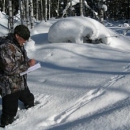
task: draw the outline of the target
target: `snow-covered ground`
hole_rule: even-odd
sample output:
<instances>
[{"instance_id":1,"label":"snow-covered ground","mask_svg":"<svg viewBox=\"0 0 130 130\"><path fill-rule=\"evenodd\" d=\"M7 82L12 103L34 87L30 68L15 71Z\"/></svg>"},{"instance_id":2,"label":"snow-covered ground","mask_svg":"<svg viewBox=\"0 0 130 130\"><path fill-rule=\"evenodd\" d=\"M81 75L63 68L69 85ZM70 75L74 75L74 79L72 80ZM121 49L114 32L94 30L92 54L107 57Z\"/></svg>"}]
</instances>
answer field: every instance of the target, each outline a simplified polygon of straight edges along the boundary
<instances>
[{"instance_id":1,"label":"snow-covered ground","mask_svg":"<svg viewBox=\"0 0 130 130\"><path fill-rule=\"evenodd\" d=\"M19 102L19 109L16 118L16 120L5 128L7 130L98 130L129 130L130 128L130 58L130 36L129 31L126 36L122 35L122 28L119 32L119 26L117 31L116 29L118 25L115 23L106 23L104 28L103 25L98 24L98 26L94 31L98 28L100 28L101 33L104 34L109 33L105 31L110 29L109 34L111 37L111 42L108 44L101 43L97 44L83 43L60 43L49 43L48 38L48 33L51 26L60 19L51 19L47 22L42 21L34 25L36 26L31 31L31 38L29 42L25 44L28 54L29 58L34 58L40 63L42 67L28 74L28 83L30 90L34 93L35 97L35 103L36 105L32 108L25 110L21 102ZM77 26L73 28L73 31L69 32L68 31L68 27L72 27L69 23L76 20L69 18L69 21L64 28L64 24L61 26L57 26L57 30L63 31L64 33L60 33L54 37L57 39L63 35L66 36L68 33L74 37L74 33L79 29L78 23ZM0 35L8 33L6 29L7 25L6 17L0 17ZM75 18L82 22L79 23L84 25L84 18L80 17ZM92 24L97 27L97 22L93 20ZM118 23L123 26L125 24ZM92 27L90 23L90 29ZM1 105L1 99L0 101L0 107ZM89 22L91 23L91 19Z\"/></svg>"}]
</instances>

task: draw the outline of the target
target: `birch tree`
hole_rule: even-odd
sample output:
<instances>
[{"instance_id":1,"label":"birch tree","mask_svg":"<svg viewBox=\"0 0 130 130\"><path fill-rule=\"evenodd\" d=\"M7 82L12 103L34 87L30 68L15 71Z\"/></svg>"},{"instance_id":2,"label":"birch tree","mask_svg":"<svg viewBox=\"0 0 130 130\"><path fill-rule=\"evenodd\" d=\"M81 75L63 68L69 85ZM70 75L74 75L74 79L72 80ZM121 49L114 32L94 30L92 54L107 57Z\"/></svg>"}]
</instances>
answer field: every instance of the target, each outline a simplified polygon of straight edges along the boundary
<instances>
[{"instance_id":1,"label":"birch tree","mask_svg":"<svg viewBox=\"0 0 130 130\"><path fill-rule=\"evenodd\" d=\"M60 4L59 0L57 2L57 17L59 17L59 4Z\"/></svg>"},{"instance_id":2,"label":"birch tree","mask_svg":"<svg viewBox=\"0 0 130 130\"><path fill-rule=\"evenodd\" d=\"M30 7L29 10L30 14L29 12L30 16L30 23L32 29L34 27L34 23L33 16L34 18L33 9L33 1L31 0L29 2Z\"/></svg>"},{"instance_id":3,"label":"birch tree","mask_svg":"<svg viewBox=\"0 0 130 130\"><path fill-rule=\"evenodd\" d=\"M29 22L30 24L29 20L30 22L29 17L29 0L26 0L25 4L26 2L26 10L25 8L26 12L25 15L26 13L25 17L26 15L26 23L27 27L30 25Z\"/></svg>"},{"instance_id":4,"label":"birch tree","mask_svg":"<svg viewBox=\"0 0 130 130\"><path fill-rule=\"evenodd\" d=\"M38 22L38 0L36 0L36 19Z\"/></svg>"},{"instance_id":5,"label":"birch tree","mask_svg":"<svg viewBox=\"0 0 130 130\"><path fill-rule=\"evenodd\" d=\"M43 2L44 1L40 0L40 10L41 8L40 15L42 21L43 19Z\"/></svg>"},{"instance_id":6,"label":"birch tree","mask_svg":"<svg viewBox=\"0 0 130 130\"><path fill-rule=\"evenodd\" d=\"M7 12L5 10L5 0L3 0L3 12Z\"/></svg>"},{"instance_id":7,"label":"birch tree","mask_svg":"<svg viewBox=\"0 0 130 130\"><path fill-rule=\"evenodd\" d=\"M47 22L47 0L45 0L45 22Z\"/></svg>"},{"instance_id":8,"label":"birch tree","mask_svg":"<svg viewBox=\"0 0 130 130\"><path fill-rule=\"evenodd\" d=\"M80 16L83 16L83 0L80 0Z\"/></svg>"},{"instance_id":9,"label":"birch tree","mask_svg":"<svg viewBox=\"0 0 130 130\"><path fill-rule=\"evenodd\" d=\"M24 14L23 11L24 13L23 8L23 4L22 0L19 0L19 8L20 12L21 24L25 23L24 22Z\"/></svg>"},{"instance_id":10,"label":"birch tree","mask_svg":"<svg viewBox=\"0 0 130 130\"><path fill-rule=\"evenodd\" d=\"M72 0L69 0L70 4L69 11L69 16L72 16Z\"/></svg>"},{"instance_id":11,"label":"birch tree","mask_svg":"<svg viewBox=\"0 0 130 130\"><path fill-rule=\"evenodd\" d=\"M49 20L51 16L50 12L51 14L51 2L52 1L48 0L48 9L49 7L48 12L48 18Z\"/></svg>"},{"instance_id":12,"label":"birch tree","mask_svg":"<svg viewBox=\"0 0 130 130\"><path fill-rule=\"evenodd\" d=\"M8 4L9 12L8 23L9 33L13 33L13 27L14 29L13 24L13 13L12 0L7 1L10 2Z\"/></svg>"}]
</instances>

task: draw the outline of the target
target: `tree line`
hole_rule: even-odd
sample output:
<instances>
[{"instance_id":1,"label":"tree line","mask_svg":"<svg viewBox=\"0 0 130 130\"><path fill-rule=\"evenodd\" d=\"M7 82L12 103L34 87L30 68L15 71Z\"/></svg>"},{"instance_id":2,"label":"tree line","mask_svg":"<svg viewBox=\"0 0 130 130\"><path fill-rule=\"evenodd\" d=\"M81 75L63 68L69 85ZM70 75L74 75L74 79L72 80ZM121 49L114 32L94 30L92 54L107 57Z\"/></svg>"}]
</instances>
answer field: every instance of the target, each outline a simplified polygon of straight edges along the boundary
<instances>
[{"instance_id":1,"label":"tree line","mask_svg":"<svg viewBox=\"0 0 130 130\"><path fill-rule=\"evenodd\" d=\"M13 21L14 23L13 16L16 16L20 11L20 16L21 24L26 23L27 26L31 26L32 29L34 20L35 19L36 21L43 20L47 21L49 19L53 17L58 18L62 17L75 16L80 16L80 15L92 17L102 21L102 19L118 20L123 19L130 19L130 0L80 0L74 4L74 1L70 0L0 0L0 11L2 11L6 13L9 17L9 25L8 25L11 31L13 28Z\"/></svg>"}]
</instances>

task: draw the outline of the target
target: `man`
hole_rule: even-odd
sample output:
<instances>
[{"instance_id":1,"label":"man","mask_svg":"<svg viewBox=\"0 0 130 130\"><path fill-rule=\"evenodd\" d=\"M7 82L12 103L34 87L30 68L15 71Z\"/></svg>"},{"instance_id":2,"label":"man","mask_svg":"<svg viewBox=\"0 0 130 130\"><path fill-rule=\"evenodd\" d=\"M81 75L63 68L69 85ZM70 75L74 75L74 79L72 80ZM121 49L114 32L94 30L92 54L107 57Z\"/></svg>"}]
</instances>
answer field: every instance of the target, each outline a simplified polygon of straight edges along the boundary
<instances>
[{"instance_id":1,"label":"man","mask_svg":"<svg viewBox=\"0 0 130 130\"><path fill-rule=\"evenodd\" d=\"M2 38L0 47L0 85L2 100L2 109L1 122L1 126L4 127L9 124L11 124L14 120L14 118L16 115L18 107L18 100L22 101L23 102L26 109L31 107L34 106L34 96L30 91L27 85L27 75L20 76L20 73L27 70L30 66L32 66L36 63L35 59L29 59L27 56L27 54L24 48L24 43L28 40L30 36L30 32L28 28L24 25L19 25L15 27L14 32L14 33Z\"/></svg>"}]
</instances>

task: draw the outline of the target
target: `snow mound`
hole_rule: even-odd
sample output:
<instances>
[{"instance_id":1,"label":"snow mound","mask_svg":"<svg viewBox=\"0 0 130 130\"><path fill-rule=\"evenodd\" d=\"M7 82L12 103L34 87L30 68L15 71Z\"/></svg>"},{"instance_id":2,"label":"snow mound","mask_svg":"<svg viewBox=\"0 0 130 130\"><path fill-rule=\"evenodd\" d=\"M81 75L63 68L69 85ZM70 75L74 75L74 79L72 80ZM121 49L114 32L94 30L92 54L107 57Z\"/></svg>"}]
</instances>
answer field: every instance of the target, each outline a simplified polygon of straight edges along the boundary
<instances>
[{"instance_id":1,"label":"snow mound","mask_svg":"<svg viewBox=\"0 0 130 130\"><path fill-rule=\"evenodd\" d=\"M111 41L109 29L104 26L104 25L97 21L91 18L78 16L76 17L72 17L64 18L56 22L50 27L48 35L48 41L52 43L54 42L58 43L63 42L67 42L86 43L88 39L94 41L98 39L100 39L101 42L105 44L109 44Z\"/></svg>"},{"instance_id":2,"label":"snow mound","mask_svg":"<svg viewBox=\"0 0 130 130\"><path fill-rule=\"evenodd\" d=\"M87 43L91 41L91 42L96 43L101 43L106 44L114 48L117 48L121 50L130 51L130 47L129 40L128 38L113 31L94 19L87 17L78 16L76 17L69 17L61 19L54 23L50 28L48 34L48 41L52 43L64 43L68 42L75 43ZM127 26L129 25L124 25Z\"/></svg>"}]
</instances>

